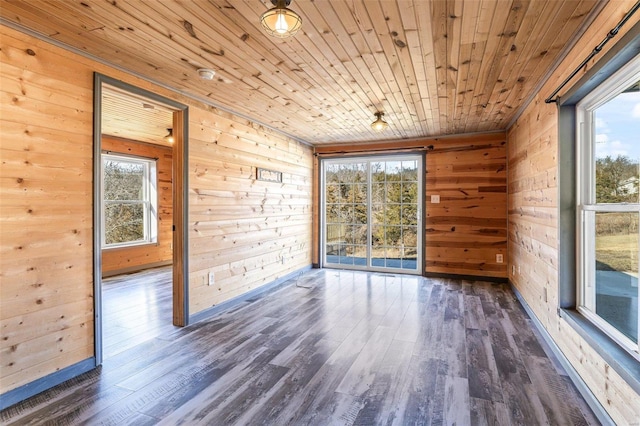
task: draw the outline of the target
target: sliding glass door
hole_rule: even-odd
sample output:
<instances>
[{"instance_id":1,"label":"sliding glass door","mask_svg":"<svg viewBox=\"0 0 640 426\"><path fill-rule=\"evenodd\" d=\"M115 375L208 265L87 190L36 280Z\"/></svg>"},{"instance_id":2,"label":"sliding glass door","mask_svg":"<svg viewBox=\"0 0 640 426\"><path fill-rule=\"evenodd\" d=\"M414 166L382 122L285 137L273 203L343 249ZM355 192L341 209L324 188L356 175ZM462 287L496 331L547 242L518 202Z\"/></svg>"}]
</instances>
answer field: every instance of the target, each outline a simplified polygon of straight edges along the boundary
<instances>
[{"instance_id":1,"label":"sliding glass door","mask_svg":"<svg viewBox=\"0 0 640 426\"><path fill-rule=\"evenodd\" d=\"M322 231L323 265L329 267L412 273L421 273L421 253L422 157L421 155L338 159L327 159L322 162Z\"/></svg>"}]
</instances>

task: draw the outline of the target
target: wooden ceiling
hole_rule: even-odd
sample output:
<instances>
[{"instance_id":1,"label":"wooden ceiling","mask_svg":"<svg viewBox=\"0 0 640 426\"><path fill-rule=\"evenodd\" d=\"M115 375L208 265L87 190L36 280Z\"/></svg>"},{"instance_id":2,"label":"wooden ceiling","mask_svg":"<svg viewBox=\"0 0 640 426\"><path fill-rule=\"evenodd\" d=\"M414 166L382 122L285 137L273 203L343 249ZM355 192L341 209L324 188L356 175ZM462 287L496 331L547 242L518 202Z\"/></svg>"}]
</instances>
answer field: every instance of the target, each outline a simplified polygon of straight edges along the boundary
<instances>
[{"instance_id":1,"label":"wooden ceiling","mask_svg":"<svg viewBox=\"0 0 640 426\"><path fill-rule=\"evenodd\" d=\"M303 17L303 27L294 38L280 39L267 36L260 27L259 16L271 6L270 0L149 1L139 0L3 0L0 9L2 18L103 59L111 63L312 144L365 142L499 130L505 129L523 102L527 100L565 47L587 19L599 0L295 0L289 6ZM370 127L375 111L383 111L390 126L384 133L375 133ZM208 67L218 72L213 80L201 80L196 71Z\"/></svg>"},{"instance_id":2,"label":"wooden ceiling","mask_svg":"<svg viewBox=\"0 0 640 426\"><path fill-rule=\"evenodd\" d=\"M173 127L173 109L167 106L150 99L127 92L115 87L106 84L102 87L101 134L144 142L169 146L173 144L164 137L168 135L168 129Z\"/></svg>"}]
</instances>

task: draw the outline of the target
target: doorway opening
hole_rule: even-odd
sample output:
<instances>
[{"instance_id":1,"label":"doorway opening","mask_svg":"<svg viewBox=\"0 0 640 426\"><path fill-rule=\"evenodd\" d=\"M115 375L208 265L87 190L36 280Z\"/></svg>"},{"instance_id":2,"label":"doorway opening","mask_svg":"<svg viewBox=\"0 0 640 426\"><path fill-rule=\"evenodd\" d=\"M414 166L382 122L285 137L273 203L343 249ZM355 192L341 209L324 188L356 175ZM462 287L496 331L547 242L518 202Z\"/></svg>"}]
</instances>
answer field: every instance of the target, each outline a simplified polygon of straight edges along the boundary
<instances>
[{"instance_id":1,"label":"doorway opening","mask_svg":"<svg viewBox=\"0 0 640 426\"><path fill-rule=\"evenodd\" d=\"M185 189L187 185L186 171L187 107L171 100L96 73L94 91L94 244L95 345L96 364L142 342L172 330L176 326L188 325L187 287L186 214Z\"/></svg>"},{"instance_id":2,"label":"doorway opening","mask_svg":"<svg viewBox=\"0 0 640 426\"><path fill-rule=\"evenodd\" d=\"M423 155L397 155L339 159L326 159L322 161L321 252L322 265L328 267L386 272L398 272L412 274L420 274L422 270L422 231Z\"/></svg>"}]
</instances>

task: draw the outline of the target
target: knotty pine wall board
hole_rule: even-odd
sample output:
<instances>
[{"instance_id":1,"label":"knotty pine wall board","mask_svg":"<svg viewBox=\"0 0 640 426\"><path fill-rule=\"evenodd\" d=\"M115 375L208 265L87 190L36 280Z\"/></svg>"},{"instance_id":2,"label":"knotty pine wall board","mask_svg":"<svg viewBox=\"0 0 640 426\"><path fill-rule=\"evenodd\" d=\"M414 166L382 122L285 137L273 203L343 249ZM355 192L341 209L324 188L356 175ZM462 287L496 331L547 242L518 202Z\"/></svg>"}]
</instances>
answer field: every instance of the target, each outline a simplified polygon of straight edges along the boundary
<instances>
[{"instance_id":1,"label":"knotty pine wall board","mask_svg":"<svg viewBox=\"0 0 640 426\"><path fill-rule=\"evenodd\" d=\"M617 424L637 424L640 414L640 397L564 319L557 313L559 288L558 260L560 255L558 222L559 218L558 187L558 111L555 104L545 104L544 100L592 50L620 20L634 4L634 0L622 0L608 3L584 35L567 55L542 88L507 132L508 174L508 187L509 255L516 272L508 276L542 324L594 395ZM610 49L640 18L637 13L604 49L602 53L594 58L564 90L569 90L572 84Z\"/></svg>"},{"instance_id":2,"label":"knotty pine wall board","mask_svg":"<svg viewBox=\"0 0 640 426\"><path fill-rule=\"evenodd\" d=\"M0 328L2 335L0 342L0 395L94 356L93 291L93 73L98 72L189 105L189 176L188 203L195 213L189 216L189 239L194 249L189 258L191 314L268 283L310 264L312 155L311 148L249 121L204 104L14 30L1 26L0 35L2 66L0 70L1 128L2 133L0 183L2 191L0 261ZM255 181L256 166L283 172L283 182L279 184ZM244 242L240 248L227 246L211 238L220 232ZM220 281L214 286L203 286L203 279L212 270L219 271ZM253 243L244 244L247 233L264 228L265 232L256 233Z\"/></svg>"},{"instance_id":3,"label":"knotty pine wall board","mask_svg":"<svg viewBox=\"0 0 640 426\"><path fill-rule=\"evenodd\" d=\"M479 135L477 139L445 139L434 141L426 156L426 180L425 273L440 273L506 278L508 260L506 232L506 185L506 153L505 134L499 133L491 135ZM431 203L431 195L440 195L440 203ZM496 254L503 254L503 264L496 263Z\"/></svg>"}]
</instances>

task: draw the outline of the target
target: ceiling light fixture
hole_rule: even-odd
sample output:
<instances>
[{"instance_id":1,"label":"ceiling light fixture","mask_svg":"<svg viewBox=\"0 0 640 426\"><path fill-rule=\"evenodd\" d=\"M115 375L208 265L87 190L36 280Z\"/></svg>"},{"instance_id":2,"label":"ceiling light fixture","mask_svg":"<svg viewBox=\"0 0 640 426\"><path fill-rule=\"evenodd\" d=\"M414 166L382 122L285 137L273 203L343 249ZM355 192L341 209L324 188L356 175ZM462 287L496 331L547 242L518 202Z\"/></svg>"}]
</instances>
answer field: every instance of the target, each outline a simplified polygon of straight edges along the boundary
<instances>
[{"instance_id":1,"label":"ceiling light fixture","mask_svg":"<svg viewBox=\"0 0 640 426\"><path fill-rule=\"evenodd\" d=\"M302 21L300 16L295 12L287 8L290 4L292 0L271 0L271 2L275 7L262 14L260 20L263 27L268 34L275 37L284 38L292 36L301 28Z\"/></svg>"},{"instance_id":2,"label":"ceiling light fixture","mask_svg":"<svg viewBox=\"0 0 640 426\"><path fill-rule=\"evenodd\" d=\"M172 128L167 128L168 133L163 139L168 142L170 143L174 143L173 130Z\"/></svg>"},{"instance_id":3,"label":"ceiling light fixture","mask_svg":"<svg viewBox=\"0 0 640 426\"><path fill-rule=\"evenodd\" d=\"M201 79L207 80L211 80L213 79L215 75L215 71L211 69L208 69L202 68L197 70L198 74Z\"/></svg>"},{"instance_id":4,"label":"ceiling light fixture","mask_svg":"<svg viewBox=\"0 0 640 426\"><path fill-rule=\"evenodd\" d=\"M377 132L381 132L385 130L388 126L388 123L381 117L385 114L382 112L377 112L373 115L375 115L376 119L371 125L372 129L376 131Z\"/></svg>"}]
</instances>

